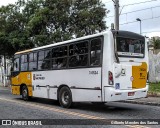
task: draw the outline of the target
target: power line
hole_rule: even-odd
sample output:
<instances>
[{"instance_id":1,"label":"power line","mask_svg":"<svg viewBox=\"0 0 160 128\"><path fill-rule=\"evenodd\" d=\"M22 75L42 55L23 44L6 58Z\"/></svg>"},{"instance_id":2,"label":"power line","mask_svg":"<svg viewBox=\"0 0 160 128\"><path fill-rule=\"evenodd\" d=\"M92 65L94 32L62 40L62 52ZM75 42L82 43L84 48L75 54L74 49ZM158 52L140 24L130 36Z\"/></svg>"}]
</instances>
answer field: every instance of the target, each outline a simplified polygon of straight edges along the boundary
<instances>
[{"instance_id":1,"label":"power line","mask_svg":"<svg viewBox=\"0 0 160 128\"><path fill-rule=\"evenodd\" d=\"M142 21L153 19L155 19L160 18L160 16L156 16L158 17L146 18L148 19L142 19ZM119 25L123 25L133 23L138 22L136 21L133 21L129 22L121 24Z\"/></svg>"},{"instance_id":2,"label":"power line","mask_svg":"<svg viewBox=\"0 0 160 128\"><path fill-rule=\"evenodd\" d=\"M123 13L119 15L124 15L125 14L137 12L146 10L151 9L157 8L160 7L160 6L153 6L155 7L146 8L137 10L124 13ZM106 18L114 17L114 15L110 16L109 16Z\"/></svg>"},{"instance_id":3,"label":"power line","mask_svg":"<svg viewBox=\"0 0 160 128\"><path fill-rule=\"evenodd\" d=\"M143 32L141 33L147 33L156 32L160 32L160 30L155 31L157 30L153 31L149 31Z\"/></svg>"},{"instance_id":4,"label":"power line","mask_svg":"<svg viewBox=\"0 0 160 128\"><path fill-rule=\"evenodd\" d=\"M129 6L139 4L151 2L156 1L160 1L158 0L149 0L151 1L147 1L135 3L123 5L121 6Z\"/></svg>"}]
</instances>

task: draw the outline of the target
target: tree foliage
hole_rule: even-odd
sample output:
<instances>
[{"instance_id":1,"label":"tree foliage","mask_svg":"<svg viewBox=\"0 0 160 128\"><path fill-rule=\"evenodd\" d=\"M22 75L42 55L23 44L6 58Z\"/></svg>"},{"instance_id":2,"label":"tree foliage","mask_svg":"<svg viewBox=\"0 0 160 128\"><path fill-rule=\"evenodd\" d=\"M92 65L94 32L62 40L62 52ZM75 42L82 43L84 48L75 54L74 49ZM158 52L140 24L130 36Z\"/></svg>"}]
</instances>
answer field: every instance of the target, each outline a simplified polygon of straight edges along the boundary
<instances>
[{"instance_id":1,"label":"tree foliage","mask_svg":"<svg viewBox=\"0 0 160 128\"><path fill-rule=\"evenodd\" d=\"M96 33L102 31L106 29L106 24L104 20L105 16L109 11L105 9L105 7L101 0L18 0L15 4L11 4L6 6L2 6L0 9L0 54L5 54L9 56L13 55L17 51L44 45L57 42L79 37Z\"/></svg>"},{"instance_id":2,"label":"tree foliage","mask_svg":"<svg viewBox=\"0 0 160 128\"><path fill-rule=\"evenodd\" d=\"M151 41L153 45L154 49L160 49L160 39L155 39L157 38L153 37L152 36Z\"/></svg>"}]
</instances>

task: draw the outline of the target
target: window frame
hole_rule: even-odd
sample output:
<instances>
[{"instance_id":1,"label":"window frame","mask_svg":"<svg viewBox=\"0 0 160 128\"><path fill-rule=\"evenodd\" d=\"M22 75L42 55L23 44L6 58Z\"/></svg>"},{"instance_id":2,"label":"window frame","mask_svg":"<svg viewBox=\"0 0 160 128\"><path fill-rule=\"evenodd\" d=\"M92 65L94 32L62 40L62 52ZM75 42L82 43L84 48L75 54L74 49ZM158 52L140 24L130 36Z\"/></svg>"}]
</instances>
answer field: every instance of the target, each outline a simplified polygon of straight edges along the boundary
<instances>
[{"instance_id":1,"label":"window frame","mask_svg":"<svg viewBox=\"0 0 160 128\"><path fill-rule=\"evenodd\" d=\"M22 54L20 56L20 69L21 72L25 72L29 71L29 55L28 54L30 53L26 53ZM27 55L27 62L25 62L25 58L23 63L22 63L21 59L23 59L21 57L24 55L24 56ZM26 70L22 70L21 66L22 64L27 64L27 69Z\"/></svg>"},{"instance_id":2,"label":"window frame","mask_svg":"<svg viewBox=\"0 0 160 128\"><path fill-rule=\"evenodd\" d=\"M29 59L28 57L29 61L28 59L29 62L28 67L28 71L37 71L38 69L38 62L37 64L38 60L38 52L34 51L33 52L29 52L28 55ZM36 70L30 69L30 63L36 63ZM33 61L30 61L30 54L33 54ZM34 55L36 54L36 61Z\"/></svg>"},{"instance_id":3,"label":"window frame","mask_svg":"<svg viewBox=\"0 0 160 128\"><path fill-rule=\"evenodd\" d=\"M89 63L90 59L89 61L89 56L90 46L89 48L90 44L90 39L86 39L84 40L73 42L68 44L68 67L69 69L78 68L84 68L87 67L85 68L89 67ZM88 42L88 52L87 53L79 54L78 53L79 56L84 55L84 56L87 55L87 61L88 59L87 64L86 66L72 66L74 67L69 66L69 59L72 57L77 56L75 55L71 55L71 56L69 55L70 49L69 48L70 46L76 44L74 45L79 44L84 42Z\"/></svg>"},{"instance_id":4,"label":"window frame","mask_svg":"<svg viewBox=\"0 0 160 128\"><path fill-rule=\"evenodd\" d=\"M105 39L101 36L93 38L90 40L90 45L89 58L89 66L92 67L97 67L102 66L103 54L103 41L104 43L103 39ZM95 40L96 39L100 39L101 41L101 46L100 59L99 65L91 65L91 44L93 40Z\"/></svg>"}]
</instances>

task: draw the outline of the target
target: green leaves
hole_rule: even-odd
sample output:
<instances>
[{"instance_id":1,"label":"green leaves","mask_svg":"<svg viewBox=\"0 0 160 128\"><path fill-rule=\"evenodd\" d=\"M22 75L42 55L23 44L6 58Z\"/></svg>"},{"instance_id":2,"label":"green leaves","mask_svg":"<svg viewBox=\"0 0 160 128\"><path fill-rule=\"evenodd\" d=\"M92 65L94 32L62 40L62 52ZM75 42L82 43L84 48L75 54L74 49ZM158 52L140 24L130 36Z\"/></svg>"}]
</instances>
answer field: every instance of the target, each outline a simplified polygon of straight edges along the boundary
<instances>
[{"instance_id":1,"label":"green leaves","mask_svg":"<svg viewBox=\"0 0 160 128\"><path fill-rule=\"evenodd\" d=\"M160 39L155 39L157 38L153 37L152 36L151 41L154 47L154 49L160 49Z\"/></svg>"},{"instance_id":2,"label":"green leaves","mask_svg":"<svg viewBox=\"0 0 160 128\"><path fill-rule=\"evenodd\" d=\"M9 56L13 56L14 52L34 47L67 40L74 38L92 34L103 31L107 28L105 23L104 18L109 11L105 10L105 5L99 0L18 0L17 3L11 5L0 7L0 46L4 47L8 46L5 50L0 51L0 54L5 54ZM6 49L10 47L10 51Z\"/></svg>"}]
</instances>

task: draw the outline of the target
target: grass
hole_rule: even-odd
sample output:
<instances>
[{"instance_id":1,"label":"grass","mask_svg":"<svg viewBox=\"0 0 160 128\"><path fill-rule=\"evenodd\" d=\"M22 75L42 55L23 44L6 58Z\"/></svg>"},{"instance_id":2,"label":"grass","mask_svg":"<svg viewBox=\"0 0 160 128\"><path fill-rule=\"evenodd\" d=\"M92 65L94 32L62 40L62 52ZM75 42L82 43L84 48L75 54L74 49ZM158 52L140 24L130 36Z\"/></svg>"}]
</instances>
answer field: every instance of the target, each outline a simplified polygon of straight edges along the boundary
<instances>
[{"instance_id":1,"label":"grass","mask_svg":"<svg viewBox=\"0 0 160 128\"><path fill-rule=\"evenodd\" d=\"M160 93L160 83L150 83L149 86L149 92L152 93Z\"/></svg>"}]
</instances>

